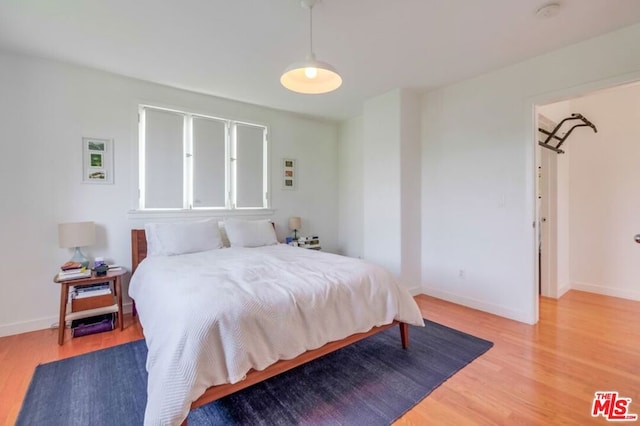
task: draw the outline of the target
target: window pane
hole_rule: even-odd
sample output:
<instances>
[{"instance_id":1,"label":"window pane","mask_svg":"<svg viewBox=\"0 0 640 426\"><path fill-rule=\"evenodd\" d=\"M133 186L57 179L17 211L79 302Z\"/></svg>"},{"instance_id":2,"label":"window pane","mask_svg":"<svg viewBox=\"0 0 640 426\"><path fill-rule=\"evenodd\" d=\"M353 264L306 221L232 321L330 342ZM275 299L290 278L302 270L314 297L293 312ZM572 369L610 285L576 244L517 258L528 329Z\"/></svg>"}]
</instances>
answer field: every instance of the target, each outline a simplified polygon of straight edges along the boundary
<instances>
[{"instance_id":1,"label":"window pane","mask_svg":"<svg viewBox=\"0 0 640 426\"><path fill-rule=\"evenodd\" d=\"M145 208L183 208L183 130L184 120L182 115L166 111L146 109L145 116Z\"/></svg>"},{"instance_id":2,"label":"window pane","mask_svg":"<svg viewBox=\"0 0 640 426\"><path fill-rule=\"evenodd\" d=\"M263 145L265 128L238 124L236 128L236 197L236 206L242 208L252 207L257 208L263 207L263 194L264 188L263 179L264 173L263 166L264 152Z\"/></svg>"},{"instance_id":3,"label":"window pane","mask_svg":"<svg viewBox=\"0 0 640 426\"><path fill-rule=\"evenodd\" d=\"M193 122L193 207L225 207L225 122L217 120L194 117Z\"/></svg>"}]
</instances>

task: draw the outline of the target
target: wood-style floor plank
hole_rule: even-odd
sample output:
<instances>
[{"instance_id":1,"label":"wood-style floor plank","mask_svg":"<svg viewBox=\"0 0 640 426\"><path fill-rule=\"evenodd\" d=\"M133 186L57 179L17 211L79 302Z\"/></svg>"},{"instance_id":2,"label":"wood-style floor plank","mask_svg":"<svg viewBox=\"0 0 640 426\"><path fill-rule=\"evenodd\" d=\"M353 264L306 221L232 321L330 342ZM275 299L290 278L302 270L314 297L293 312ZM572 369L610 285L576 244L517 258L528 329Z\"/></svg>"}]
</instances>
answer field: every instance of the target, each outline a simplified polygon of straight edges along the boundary
<instances>
[{"instance_id":1,"label":"wood-style floor plank","mask_svg":"<svg viewBox=\"0 0 640 426\"><path fill-rule=\"evenodd\" d=\"M122 332L117 328L113 331L75 338L71 338L69 331L65 332L65 343L61 346L57 344L58 328L37 331L5 337L0 337L0 425L10 426L15 424L21 405L36 366L42 364L129 342L142 338L142 330L138 321L133 321L131 316L125 316L125 328Z\"/></svg>"},{"instance_id":2,"label":"wood-style floor plank","mask_svg":"<svg viewBox=\"0 0 640 426\"><path fill-rule=\"evenodd\" d=\"M547 298L540 298L540 320L534 327L425 296L416 298L426 318L494 342L494 347L481 357L460 371L399 420L396 424L523 424L527 425L558 424L607 424L603 417L595 418L590 416L594 392L607 390L618 391L621 396L632 398L631 413L640 413L640 302L575 291L570 291L558 300ZM459 415L453 423L443 406Z\"/></svg>"},{"instance_id":3,"label":"wood-style floor plank","mask_svg":"<svg viewBox=\"0 0 640 426\"><path fill-rule=\"evenodd\" d=\"M594 391L619 391L621 396L632 398L631 413L640 413L640 302L574 291L570 291L559 300L540 298L540 321L534 327L426 296L415 297L425 318L494 342L494 347L456 374L397 421L396 425L490 425L607 424L603 418L591 418L590 412ZM34 369L37 365L132 341L143 337L141 327L129 316L125 316L125 329L73 339L67 335L64 346L57 345L57 331L53 329L0 338L0 425L14 425Z\"/></svg>"}]
</instances>

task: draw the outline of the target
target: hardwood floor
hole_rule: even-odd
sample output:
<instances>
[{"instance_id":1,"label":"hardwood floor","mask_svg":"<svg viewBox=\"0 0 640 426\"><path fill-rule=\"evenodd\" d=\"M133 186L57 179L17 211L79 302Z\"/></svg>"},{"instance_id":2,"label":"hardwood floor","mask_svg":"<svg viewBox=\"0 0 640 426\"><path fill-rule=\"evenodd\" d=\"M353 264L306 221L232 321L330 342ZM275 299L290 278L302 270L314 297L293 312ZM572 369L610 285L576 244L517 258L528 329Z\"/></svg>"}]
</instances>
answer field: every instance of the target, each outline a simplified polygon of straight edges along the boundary
<instances>
[{"instance_id":1,"label":"hardwood floor","mask_svg":"<svg viewBox=\"0 0 640 426\"><path fill-rule=\"evenodd\" d=\"M590 414L595 391L618 391L621 396L633 398L630 412L640 414L640 303L626 300L570 290L560 299L540 298L540 320L534 327L431 298L419 296L417 300L426 318L494 342L494 347L456 374L398 421L397 425L453 424L457 425L472 424L544 425L557 424L608 424L602 417L592 418Z\"/></svg>"},{"instance_id":2,"label":"hardwood floor","mask_svg":"<svg viewBox=\"0 0 640 426\"><path fill-rule=\"evenodd\" d=\"M494 342L494 347L456 374L395 423L401 425L522 424L526 425L571 424L607 424L602 417L592 418L590 414L594 391L618 391L621 397L633 398L629 411L640 415L640 303L626 300L575 291L570 291L559 300L540 298L540 322L534 327L426 296L415 297L424 315L431 320ZM125 329L72 339L68 335L63 346L57 346L57 330L45 330L0 338L0 425L13 425L36 365L128 342L142 337L141 328L130 316L125 316Z\"/></svg>"},{"instance_id":3,"label":"hardwood floor","mask_svg":"<svg viewBox=\"0 0 640 426\"><path fill-rule=\"evenodd\" d=\"M131 315L125 315L125 329L120 332L119 327L112 331L72 339L69 332L65 332L65 343L61 346L57 344L58 328L43 330L0 338L0 425L14 425L34 370L38 364L46 363L125 343L142 338L142 329L137 320L133 321Z\"/></svg>"}]
</instances>

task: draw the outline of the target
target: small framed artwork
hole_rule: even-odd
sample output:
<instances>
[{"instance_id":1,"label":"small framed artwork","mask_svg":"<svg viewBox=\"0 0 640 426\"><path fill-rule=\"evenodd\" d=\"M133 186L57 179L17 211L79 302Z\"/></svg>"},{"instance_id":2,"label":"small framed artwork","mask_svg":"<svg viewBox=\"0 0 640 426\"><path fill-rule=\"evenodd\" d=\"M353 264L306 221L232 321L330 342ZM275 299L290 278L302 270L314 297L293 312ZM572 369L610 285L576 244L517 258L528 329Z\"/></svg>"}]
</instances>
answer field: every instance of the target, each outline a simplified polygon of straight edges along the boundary
<instances>
[{"instance_id":1,"label":"small framed artwork","mask_svg":"<svg viewBox=\"0 0 640 426\"><path fill-rule=\"evenodd\" d=\"M283 161L282 184L282 189L292 190L296 190L297 173L296 168L296 159L289 159L285 158Z\"/></svg>"},{"instance_id":2,"label":"small framed artwork","mask_svg":"<svg viewBox=\"0 0 640 426\"><path fill-rule=\"evenodd\" d=\"M86 137L82 139L83 159L83 183L113 184L113 163L114 155L112 139L108 139L88 138Z\"/></svg>"}]
</instances>

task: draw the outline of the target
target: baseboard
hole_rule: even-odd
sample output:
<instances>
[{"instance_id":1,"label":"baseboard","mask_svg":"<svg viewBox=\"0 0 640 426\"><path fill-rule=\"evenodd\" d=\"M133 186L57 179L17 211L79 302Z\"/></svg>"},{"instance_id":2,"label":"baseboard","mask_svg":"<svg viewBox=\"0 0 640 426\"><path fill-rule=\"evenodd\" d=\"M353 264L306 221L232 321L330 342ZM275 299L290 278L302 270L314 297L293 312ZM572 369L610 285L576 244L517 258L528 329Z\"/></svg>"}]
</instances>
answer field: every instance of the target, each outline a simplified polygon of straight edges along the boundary
<instances>
[{"instance_id":1,"label":"baseboard","mask_svg":"<svg viewBox=\"0 0 640 426\"><path fill-rule=\"evenodd\" d=\"M423 289L419 286L415 287L413 287L408 289L409 293L413 296L420 295L418 294L423 294Z\"/></svg>"},{"instance_id":2,"label":"baseboard","mask_svg":"<svg viewBox=\"0 0 640 426\"><path fill-rule=\"evenodd\" d=\"M575 282L571 284L571 289L593 293L626 299L636 301L640 301L640 292L635 290L623 289L606 286L582 283L577 283Z\"/></svg>"},{"instance_id":3,"label":"baseboard","mask_svg":"<svg viewBox=\"0 0 640 426\"><path fill-rule=\"evenodd\" d=\"M26 321L0 325L0 337L8 336L53 328L57 328L59 318L57 316L47 317ZM124 313L131 313L132 309L132 302L123 303L123 309Z\"/></svg>"},{"instance_id":4,"label":"baseboard","mask_svg":"<svg viewBox=\"0 0 640 426\"><path fill-rule=\"evenodd\" d=\"M571 289L571 286L568 284L564 285L557 288L555 298L558 299L560 298Z\"/></svg>"},{"instance_id":5,"label":"baseboard","mask_svg":"<svg viewBox=\"0 0 640 426\"><path fill-rule=\"evenodd\" d=\"M40 330L51 328L58 322L58 316L53 317L47 317L26 321L14 323L0 325L0 337L8 336L30 332Z\"/></svg>"},{"instance_id":6,"label":"baseboard","mask_svg":"<svg viewBox=\"0 0 640 426\"><path fill-rule=\"evenodd\" d=\"M528 324L536 324L537 319L527 313L506 308L503 306L496 305L473 299L462 297L458 295L427 287L423 287L421 292L427 295L479 310L499 316Z\"/></svg>"}]
</instances>

